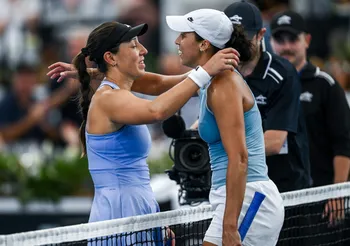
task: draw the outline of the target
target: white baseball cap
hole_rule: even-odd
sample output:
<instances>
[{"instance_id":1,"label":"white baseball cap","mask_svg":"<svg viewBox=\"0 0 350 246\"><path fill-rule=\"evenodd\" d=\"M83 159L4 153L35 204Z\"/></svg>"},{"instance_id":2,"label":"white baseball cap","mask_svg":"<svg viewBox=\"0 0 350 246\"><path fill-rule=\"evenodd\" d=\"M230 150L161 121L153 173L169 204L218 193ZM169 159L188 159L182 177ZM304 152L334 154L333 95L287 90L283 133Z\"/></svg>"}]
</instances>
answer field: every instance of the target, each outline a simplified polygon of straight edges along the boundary
<instances>
[{"instance_id":1,"label":"white baseball cap","mask_svg":"<svg viewBox=\"0 0 350 246\"><path fill-rule=\"evenodd\" d=\"M209 41L212 45L220 49L225 48L225 44L230 40L233 30L233 25L230 20L225 14L224 12L212 9L200 9L190 12L183 16L166 16L166 21L169 27L173 30L179 32L195 32L204 39Z\"/></svg>"}]
</instances>

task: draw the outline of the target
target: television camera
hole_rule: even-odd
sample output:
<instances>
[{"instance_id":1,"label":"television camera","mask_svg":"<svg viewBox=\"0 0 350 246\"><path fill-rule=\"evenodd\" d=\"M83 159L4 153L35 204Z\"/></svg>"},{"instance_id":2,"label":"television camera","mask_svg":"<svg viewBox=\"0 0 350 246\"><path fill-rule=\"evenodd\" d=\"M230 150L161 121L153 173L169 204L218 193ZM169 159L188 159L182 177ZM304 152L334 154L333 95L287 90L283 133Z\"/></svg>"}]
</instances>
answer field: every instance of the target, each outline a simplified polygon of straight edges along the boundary
<instances>
[{"instance_id":1,"label":"television camera","mask_svg":"<svg viewBox=\"0 0 350 246\"><path fill-rule=\"evenodd\" d=\"M185 128L185 123L183 119L180 115L174 115L163 122L162 127L165 134L172 139L169 150L169 155L174 163L172 169L164 171L168 174L170 179L175 181L180 186L179 190L178 199L180 205L195 205L202 202L207 202L209 199L209 195L211 184L211 176L210 159L207 144L201 139L197 130L190 130Z\"/></svg>"}]
</instances>

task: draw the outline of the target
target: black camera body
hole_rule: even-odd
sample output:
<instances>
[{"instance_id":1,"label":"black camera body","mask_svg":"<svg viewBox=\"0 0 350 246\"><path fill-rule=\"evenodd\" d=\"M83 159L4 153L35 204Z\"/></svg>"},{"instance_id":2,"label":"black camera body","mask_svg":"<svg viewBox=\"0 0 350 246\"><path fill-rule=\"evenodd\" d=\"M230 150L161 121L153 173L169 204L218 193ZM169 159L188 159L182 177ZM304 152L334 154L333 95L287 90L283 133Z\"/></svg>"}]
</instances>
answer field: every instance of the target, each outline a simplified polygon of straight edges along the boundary
<instances>
[{"instance_id":1,"label":"black camera body","mask_svg":"<svg viewBox=\"0 0 350 246\"><path fill-rule=\"evenodd\" d=\"M174 164L171 170L165 170L171 180L177 181L175 182L180 185L178 197L179 203L181 205L194 205L203 202L209 201L209 194L211 186L211 172L209 152L207 144L201 139L197 130L184 130L180 136L182 137L174 138L170 147L174 147L174 156L171 156Z\"/></svg>"}]
</instances>

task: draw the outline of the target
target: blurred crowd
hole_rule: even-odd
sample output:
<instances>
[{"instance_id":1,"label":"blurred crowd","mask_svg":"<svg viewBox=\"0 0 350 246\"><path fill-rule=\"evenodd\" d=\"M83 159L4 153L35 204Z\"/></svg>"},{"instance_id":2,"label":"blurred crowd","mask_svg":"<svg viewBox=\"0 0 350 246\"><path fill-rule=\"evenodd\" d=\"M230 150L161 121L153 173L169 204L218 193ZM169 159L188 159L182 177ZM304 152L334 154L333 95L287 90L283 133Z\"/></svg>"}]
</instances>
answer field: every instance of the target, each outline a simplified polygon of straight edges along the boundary
<instances>
[{"instance_id":1,"label":"blurred crowd","mask_svg":"<svg viewBox=\"0 0 350 246\"><path fill-rule=\"evenodd\" d=\"M165 14L183 14L195 9L208 7L221 10L235 0L179 0L175 1L171 0L0 0L0 138L2 151L27 152L35 148L40 149L49 144L53 148L70 148L79 150L80 146L78 132L81 120L75 95L60 103L50 103L50 96L63 86L75 86L69 81L57 83L46 76L50 64L57 61L70 62L85 44L89 32L97 25L105 21L115 20L132 25L147 22L150 30L140 40L150 52L146 57L147 71L165 74L179 74L189 70L180 64L174 42L176 35L165 27ZM255 2L262 12L266 27L275 13L290 8L297 11L306 18L313 40L309 51L312 61L326 71L333 75L346 91L350 102L350 1L342 0L257 0ZM167 151L169 141L163 134L160 123L150 125L153 141L153 150L150 156ZM198 98L192 98L181 111L187 127L197 119ZM265 41L269 49L268 31Z\"/></svg>"}]
</instances>

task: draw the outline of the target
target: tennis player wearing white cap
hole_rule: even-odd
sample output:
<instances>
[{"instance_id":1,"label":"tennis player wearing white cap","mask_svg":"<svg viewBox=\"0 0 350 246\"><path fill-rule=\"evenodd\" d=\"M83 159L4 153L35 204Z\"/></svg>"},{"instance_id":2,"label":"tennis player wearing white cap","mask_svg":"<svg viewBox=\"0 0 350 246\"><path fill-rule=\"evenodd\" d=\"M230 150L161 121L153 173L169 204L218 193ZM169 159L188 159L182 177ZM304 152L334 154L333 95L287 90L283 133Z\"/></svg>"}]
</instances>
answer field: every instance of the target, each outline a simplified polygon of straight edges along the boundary
<instances>
[{"instance_id":1,"label":"tennis player wearing white cap","mask_svg":"<svg viewBox=\"0 0 350 246\"><path fill-rule=\"evenodd\" d=\"M201 138L208 143L211 162L212 174L212 187L209 198L214 210L213 219L204 239L203 246L220 245L262 245L267 246L276 244L284 218L284 208L282 199L275 184L268 178L265 157L265 148L261 117L253 95L240 73L236 71L224 71L212 78L211 83L199 91L200 98L199 131ZM194 67L202 65L219 50L229 46L235 49L240 53L240 61L245 62L251 59L251 44L244 34L243 30L238 27L234 29L230 20L223 12L210 9L200 9L181 16L167 16L166 20L168 25L171 29L180 33L175 42L183 65Z\"/></svg>"}]
</instances>

